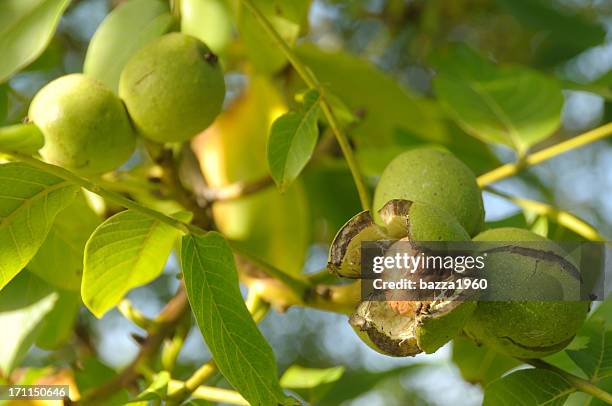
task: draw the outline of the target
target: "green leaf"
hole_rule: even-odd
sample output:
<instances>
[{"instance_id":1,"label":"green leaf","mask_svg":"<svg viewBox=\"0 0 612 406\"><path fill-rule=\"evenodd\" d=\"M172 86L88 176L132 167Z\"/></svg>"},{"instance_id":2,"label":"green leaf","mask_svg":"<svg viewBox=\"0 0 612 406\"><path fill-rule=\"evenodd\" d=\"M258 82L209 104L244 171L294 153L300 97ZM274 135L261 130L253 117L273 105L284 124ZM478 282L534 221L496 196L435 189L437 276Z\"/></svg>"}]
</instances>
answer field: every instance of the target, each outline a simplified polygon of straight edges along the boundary
<instances>
[{"instance_id":1,"label":"green leaf","mask_svg":"<svg viewBox=\"0 0 612 406\"><path fill-rule=\"evenodd\" d=\"M521 406L546 405L548 406L563 405L569 395L575 391L571 384L561 376L554 372L541 369L525 369L510 374L503 378L496 380L486 387L484 397L483 405L486 406Z\"/></svg>"},{"instance_id":2,"label":"green leaf","mask_svg":"<svg viewBox=\"0 0 612 406\"><path fill-rule=\"evenodd\" d=\"M219 369L231 385L248 401L252 404L260 405L285 404L286 400L277 378L275 358L271 348L257 328L242 298L236 268L232 251L228 244L219 233L210 232L203 236L187 235L182 239L181 260L185 285L190 304L201 332Z\"/></svg>"},{"instance_id":3,"label":"green leaf","mask_svg":"<svg viewBox=\"0 0 612 406\"><path fill-rule=\"evenodd\" d=\"M337 116L344 121L345 126L350 122L350 136L356 148L356 156L363 171L369 176L379 176L388 163L400 152L411 147L433 144L442 145L466 161L476 172L481 173L497 166L497 162L485 145L457 128L446 116L436 102L415 95L405 88L392 76L378 69L368 61L345 53L338 52L332 53L323 51L310 44L298 46L295 51L303 62L310 68L325 87L325 93Z\"/></svg>"},{"instance_id":4,"label":"green leaf","mask_svg":"<svg viewBox=\"0 0 612 406\"><path fill-rule=\"evenodd\" d=\"M311 368L307 368L297 365L293 365L287 369L281 378L280 383L282 387L294 390L296 392L306 400L312 403L319 401L335 384L342 376L345 370L343 366L323 369Z\"/></svg>"},{"instance_id":5,"label":"green leaf","mask_svg":"<svg viewBox=\"0 0 612 406\"><path fill-rule=\"evenodd\" d=\"M89 45L84 64L84 72L98 79L117 92L120 74L130 57L149 42L167 32L171 27L174 21L168 10L167 3L157 0L133 0L122 4L112 11L104 20L98 28Z\"/></svg>"},{"instance_id":6,"label":"green leaf","mask_svg":"<svg viewBox=\"0 0 612 406\"><path fill-rule=\"evenodd\" d=\"M522 153L526 151L529 147L551 135L560 125L563 97L560 86L556 81L526 67L514 66L496 66L465 46L458 46L450 49L445 55L440 55L437 61L438 74L434 80L434 87L441 104L455 121L468 133L486 142L505 144Z\"/></svg>"},{"instance_id":7,"label":"green leaf","mask_svg":"<svg viewBox=\"0 0 612 406\"><path fill-rule=\"evenodd\" d=\"M44 144L44 138L38 127L33 124L19 124L0 128L0 147L6 149L32 155L36 153Z\"/></svg>"},{"instance_id":8,"label":"green leaf","mask_svg":"<svg viewBox=\"0 0 612 406\"><path fill-rule=\"evenodd\" d=\"M577 14L571 14L561 11L562 5L548 0L496 0L499 4L509 11L520 23L537 31L537 44L533 44L536 48L536 61L543 64L555 64L571 57L589 48L604 43L606 32L603 26L594 21L588 20Z\"/></svg>"},{"instance_id":9,"label":"green leaf","mask_svg":"<svg viewBox=\"0 0 612 406\"><path fill-rule=\"evenodd\" d=\"M359 147L369 146L380 147L391 142L398 130L414 135L423 141L444 143L450 140L436 106L427 100L416 96L403 87L392 77L379 70L368 61L340 52L333 53L325 52L308 43L295 48L297 54L331 93L341 100L360 120L351 127L350 133Z\"/></svg>"},{"instance_id":10,"label":"green leaf","mask_svg":"<svg viewBox=\"0 0 612 406\"><path fill-rule=\"evenodd\" d=\"M73 328L75 324L81 302L79 292L60 290L56 290L58 297L53 309L46 316L43 321L35 344L42 349L53 350L58 348L69 340L73 332Z\"/></svg>"},{"instance_id":11,"label":"green leaf","mask_svg":"<svg viewBox=\"0 0 612 406\"><path fill-rule=\"evenodd\" d=\"M236 15L237 27L246 52L256 69L263 73L270 73L278 71L286 64L287 60L284 54L272 38L265 30L250 10L245 7L240 1L236 3ZM290 1L270 0L260 0L254 3L284 40L291 46L295 43L300 31L300 26L306 22L310 0L294 0Z\"/></svg>"},{"instance_id":12,"label":"green leaf","mask_svg":"<svg viewBox=\"0 0 612 406\"><path fill-rule=\"evenodd\" d=\"M478 346L471 341L463 338L456 338L453 342L452 360L459 369L463 378L470 383L479 383L485 386L494 380L500 377L509 370L521 364L520 362L512 358L499 353L485 346Z\"/></svg>"},{"instance_id":13,"label":"green leaf","mask_svg":"<svg viewBox=\"0 0 612 406\"><path fill-rule=\"evenodd\" d=\"M595 381L607 377L612 376L612 331L608 330L604 321L596 319L590 320L582 327L580 334L586 336L588 340L586 347L578 350L568 349L567 353L572 360L586 373L589 378Z\"/></svg>"},{"instance_id":14,"label":"green leaf","mask_svg":"<svg viewBox=\"0 0 612 406\"><path fill-rule=\"evenodd\" d=\"M10 282L0 293L0 332L0 365L3 375L8 375L16 367L34 342L44 319L52 310L54 305L58 299L58 295L44 282L29 272L24 271Z\"/></svg>"},{"instance_id":15,"label":"green leaf","mask_svg":"<svg viewBox=\"0 0 612 406\"><path fill-rule=\"evenodd\" d=\"M317 122L320 109L318 104L319 96L317 91L307 94L303 110L299 112L290 112L281 116L273 123L268 141L267 154L268 163L272 177L282 191L286 190L299 175L310 159L315 148L319 134Z\"/></svg>"},{"instance_id":16,"label":"green leaf","mask_svg":"<svg viewBox=\"0 0 612 406\"><path fill-rule=\"evenodd\" d=\"M21 163L10 163L0 165L0 289L6 285L18 272L24 268L35 254L44 241L57 214L71 203L79 189L65 180Z\"/></svg>"},{"instance_id":17,"label":"green leaf","mask_svg":"<svg viewBox=\"0 0 612 406\"><path fill-rule=\"evenodd\" d=\"M28 265L28 269L43 279L48 283L60 289L73 290L80 290L83 267L83 255L86 242L99 224L101 220L88 204L83 193L79 193L73 203L58 214L44 242L34 257Z\"/></svg>"},{"instance_id":18,"label":"green leaf","mask_svg":"<svg viewBox=\"0 0 612 406\"><path fill-rule=\"evenodd\" d=\"M91 236L85 247L83 280L81 290L83 302L96 317L100 317L118 303L129 290L148 283L161 274L175 241L180 236L180 231L158 220L134 211L128 210L113 216L100 225ZM188 214L183 212L176 216L181 219L188 218Z\"/></svg>"},{"instance_id":19,"label":"green leaf","mask_svg":"<svg viewBox=\"0 0 612 406\"><path fill-rule=\"evenodd\" d=\"M151 400L162 399L166 397L169 382L171 377L169 372L165 371L162 371L156 374L151 384L135 398L129 401L129 403L141 402Z\"/></svg>"},{"instance_id":20,"label":"green leaf","mask_svg":"<svg viewBox=\"0 0 612 406\"><path fill-rule=\"evenodd\" d=\"M232 32L233 26L231 16L231 12L226 2L222 0L181 0L180 4L181 8L181 32L196 37L208 45L213 52L218 54L223 52L229 44L232 38Z\"/></svg>"},{"instance_id":21,"label":"green leaf","mask_svg":"<svg viewBox=\"0 0 612 406\"><path fill-rule=\"evenodd\" d=\"M71 0L2 0L0 4L0 56L0 83L4 82L13 74L33 61L42 53L49 43L55 31L61 16L69 4Z\"/></svg>"}]
</instances>

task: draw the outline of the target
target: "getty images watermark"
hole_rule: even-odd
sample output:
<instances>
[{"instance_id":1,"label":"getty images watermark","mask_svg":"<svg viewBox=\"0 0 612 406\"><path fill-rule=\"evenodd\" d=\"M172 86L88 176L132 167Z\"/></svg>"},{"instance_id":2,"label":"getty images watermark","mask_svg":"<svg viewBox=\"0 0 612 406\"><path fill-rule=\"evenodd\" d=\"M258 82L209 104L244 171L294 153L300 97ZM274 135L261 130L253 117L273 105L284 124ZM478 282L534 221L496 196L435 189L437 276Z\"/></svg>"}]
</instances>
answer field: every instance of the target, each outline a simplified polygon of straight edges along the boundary
<instances>
[{"instance_id":1,"label":"getty images watermark","mask_svg":"<svg viewBox=\"0 0 612 406\"><path fill-rule=\"evenodd\" d=\"M542 241L524 242L413 242L400 240L363 242L361 248L361 266L362 296L365 301L377 296L381 300L467 300L506 301L539 300L549 301L602 300L607 290L605 286L606 274L611 271L611 243Z\"/></svg>"}]
</instances>

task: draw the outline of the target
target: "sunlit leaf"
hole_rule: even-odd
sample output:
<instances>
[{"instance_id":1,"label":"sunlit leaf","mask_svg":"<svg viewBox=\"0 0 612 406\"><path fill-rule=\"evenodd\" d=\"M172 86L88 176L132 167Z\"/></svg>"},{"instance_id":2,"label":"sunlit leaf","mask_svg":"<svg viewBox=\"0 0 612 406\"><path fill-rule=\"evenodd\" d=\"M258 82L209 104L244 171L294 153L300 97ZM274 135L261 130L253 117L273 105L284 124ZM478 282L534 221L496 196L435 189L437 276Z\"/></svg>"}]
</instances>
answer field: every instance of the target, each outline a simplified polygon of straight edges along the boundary
<instances>
[{"instance_id":1,"label":"sunlit leaf","mask_svg":"<svg viewBox=\"0 0 612 406\"><path fill-rule=\"evenodd\" d=\"M267 155L268 163L272 177L280 189L284 191L298 176L310 159L317 143L318 135L317 121L319 112L318 93L313 92L308 94L302 110L297 112L290 112L278 118L272 126L268 142Z\"/></svg>"},{"instance_id":2,"label":"sunlit leaf","mask_svg":"<svg viewBox=\"0 0 612 406\"><path fill-rule=\"evenodd\" d=\"M525 406L542 405L559 406L563 405L569 395L576 390L567 380L560 375L551 371L540 369L527 369L514 372L493 382L486 387L483 406Z\"/></svg>"},{"instance_id":3,"label":"sunlit leaf","mask_svg":"<svg viewBox=\"0 0 612 406\"><path fill-rule=\"evenodd\" d=\"M5 82L10 76L36 59L44 50L50 42L62 14L71 0L2 0L0 4L0 56L0 83Z\"/></svg>"},{"instance_id":4,"label":"sunlit leaf","mask_svg":"<svg viewBox=\"0 0 612 406\"><path fill-rule=\"evenodd\" d=\"M229 44L232 37L232 32L233 24L231 18L231 12L226 2L222 0L181 0L180 4L181 8L181 32L195 37L207 44L214 53L222 53Z\"/></svg>"},{"instance_id":5,"label":"sunlit leaf","mask_svg":"<svg viewBox=\"0 0 612 406\"><path fill-rule=\"evenodd\" d=\"M122 4L109 14L98 28L89 45L84 64L84 72L98 79L117 92L120 74L123 68L131 56L150 41L160 36L169 30L173 23L173 19L169 12L167 3L159 0L133 0Z\"/></svg>"},{"instance_id":6,"label":"sunlit leaf","mask_svg":"<svg viewBox=\"0 0 612 406\"><path fill-rule=\"evenodd\" d=\"M83 194L79 193L74 201L66 208L58 214L43 244L28 265L28 269L43 279L48 283L60 289L75 290L80 290L83 267L83 255L86 243L92 233L101 222L101 220L87 203Z\"/></svg>"},{"instance_id":7,"label":"sunlit leaf","mask_svg":"<svg viewBox=\"0 0 612 406\"><path fill-rule=\"evenodd\" d=\"M10 282L0 293L0 333L0 368L5 375L10 373L19 363L24 355L34 342L44 319L52 310L58 298L58 294L53 291L47 284L29 272L24 271Z\"/></svg>"},{"instance_id":8,"label":"sunlit leaf","mask_svg":"<svg viewBox=\"0 0 612 406\"><path fill-rule=\"evenodd\" d=\"M152 281L161 273L180 231L158 220L137 212L128 210L115 215L104 222L94 231L85 247L83 280L81 291L83 303L99 318L118 303L129 290ZM179 212L178 219L188 219L189 215Z\"/></svg>"},{"instance_id":9,"label":"sunlit leaf","mask_svg":"<svg viewBox=\"0 0 612 406\"><path fill-rule=\"evenodd\" d=\"M0 164L0 288L4 287L20 270L24 268L35 254L44 241L53 223L55 216L71 203L79 189L75 186L62 179L27 165L19 163Z\"/></svg>"},{"instance_id":10,"label":"sunlit leaf","mask_svg":"<svg viewBox=\"0 0 612 406\"><path fill-rule=\"evenodd\" d=\"M0 147L9 150L24 153L30 155L35 154L44 144L44 138L38 127L33 124L19 124L5 127L0 127Z\"/></svg>"},{"instance_id":11,"label":"sunlit leaf","mask_svg":"<svg viewBox=\"0 0 612 406\"><path fill-rule=\"evenodd\" d=\"M293 365L287 369L281 378L280 383L282 387L293 390L305 399L312 403L316 402L324 396L344 374L344 367L337 367L321 369L317 368L307 368L297 365Z\"/></svg>"},{"instance_id":12,"label":"sunlit leaf","mask_svg":"<svg viewBox=\"0 0 612 406\"><path fill-rule=\"evenodd\" d=\"M437 61L438 73L434 81L434 87L439 100L448 113L465 131L473 136L488 142L505 144L521 152L525 152L527 148L551 135L560 125L563 97L560 86L556 81L528 68L519 66L496 66L467 47L458 46L450 49L446 54L440 55Z\"/></svg>"},{"instance_id":13,"label":"sunlit leaf","mask_svg":"<svg viewBox=\"0 0 612 406\"><path fill-rule=\"evenodd\" d=\"M232 250L221 235L215 232L210 232L203 236L187 235L182 238L181 261L185 284L190 304L201 332L219 369L231 385L246 399L252 404L260 405L285 404L287 400L281 389L277 378L275 357L269 345L259 331L244 303L239 287L238 278Z\"/></svg>"}]
</instances>

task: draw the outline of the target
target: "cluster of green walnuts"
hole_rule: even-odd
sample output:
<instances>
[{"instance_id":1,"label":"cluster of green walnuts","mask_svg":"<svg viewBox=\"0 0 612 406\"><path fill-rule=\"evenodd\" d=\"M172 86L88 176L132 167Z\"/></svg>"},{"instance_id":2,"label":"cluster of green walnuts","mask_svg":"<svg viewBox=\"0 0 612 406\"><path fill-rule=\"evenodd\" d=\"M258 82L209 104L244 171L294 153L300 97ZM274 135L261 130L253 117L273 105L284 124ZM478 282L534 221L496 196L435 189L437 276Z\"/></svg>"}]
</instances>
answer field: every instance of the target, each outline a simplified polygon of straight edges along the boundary
<instances>
[{"instance_id":1,"label":"cluster of green walnuts","mask_svg":"<svg viewBox=\"0 0 612 406\"><path fill-rule=\"evenodd\" d=\"M85 175L104 173L116 168L125 162L134 151L138 134L154 142L180 142L188 140L209 126L221 111L225 93L225 83L217 58L204 43L193 37L178 33L173 33L162 36L144 47L131 58L123 70L120 79L118 97L113 91L97 80L82 74L72 74L54 80L39 91L32 101L29 112L29 119L40 128L46 142L40 152L45 161Z\"/></svg>"},{"instance_id":2,"label":"cluster of green walnuts","mask_svg":"<svg viewBox=\"0 0 612 406\"><path fill-rule=\"evenodd\" d=\"M401 301L390 300L388 296L377 298L370 297L360 303L350 320L357 334L375 350L391 356L413 356L421 352L432 353L459 334L506 354L518 358L539 358L559 351L568 345L585 319L590 305L588 301L569 300L547 301L502 299L519 297L511 289L524 289L523 281L533 277L534 272L544 273L547 280L560 287L577 276L567 274L568 270L557 261L562 252L557 244L527 230L515 228L498 228L484 231L484 213L482 197L474 175L466 165L448 152L436 149L422 148L405 152L396 157L385 169L376 188L373 207L374 215L367 211L357 214L338 232L330 249L329 268L340 276L354 278L361 277L361 241L400 240L416 242L443 241L481 241L512 249L500 249L489 255L484 271L489 281L496 281L496 292L490 292L498 301L480 301L458 296L453 300ZM526 246L535 241L542 247L541 251L511 248Z\"/></svg>"}]
</instances>

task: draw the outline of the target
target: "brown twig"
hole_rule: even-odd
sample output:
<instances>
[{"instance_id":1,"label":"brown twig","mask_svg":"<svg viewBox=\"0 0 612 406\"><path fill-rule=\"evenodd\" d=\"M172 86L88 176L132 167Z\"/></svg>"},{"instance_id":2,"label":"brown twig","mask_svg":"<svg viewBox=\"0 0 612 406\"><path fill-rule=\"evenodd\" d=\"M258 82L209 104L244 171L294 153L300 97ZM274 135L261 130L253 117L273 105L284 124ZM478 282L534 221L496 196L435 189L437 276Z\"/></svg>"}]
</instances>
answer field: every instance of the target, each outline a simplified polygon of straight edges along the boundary
<instances>
[{"instance_id":1,"label":"brown twig","mask_svg":"<svg viewBox=\"0 0 612 406\"><path fill-rule=\"evenodd\" d=\"M274 183L271 177L267 176L263 178L252 182L239 181L220 188L214 188L206 187L199 191L199 193L204 200L209 203L220 201L229 201L253 194L272 186Z\"/></svg>"},{"instance_id":2,"label":"brown twig","mask_svg":"<svg viewBox=\"0 0 612 406\"><path fill-rule=\"evenodd\" d=\"M181 287L174 298L173 297L159 314L155 321L155 327L143 341L139 352L134 360L115 377L103 384L85 393L78 402L73 403L87 406L92 405L102 404L104 400L116 393L118 390L132 386L141 374L140 369L147 364L158 352L164 340L175 328L189 308L185 290Z\"/></svg>"}]
</instances>

